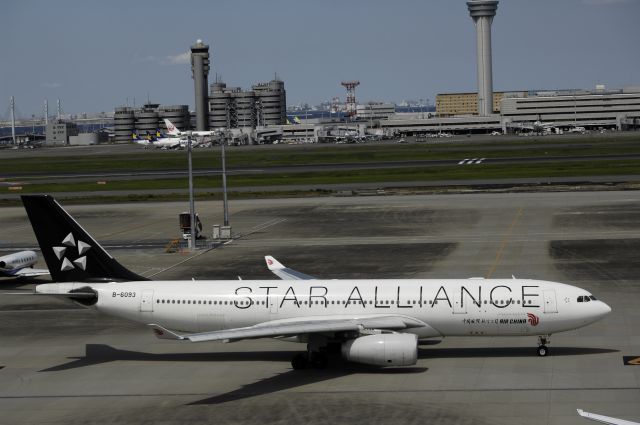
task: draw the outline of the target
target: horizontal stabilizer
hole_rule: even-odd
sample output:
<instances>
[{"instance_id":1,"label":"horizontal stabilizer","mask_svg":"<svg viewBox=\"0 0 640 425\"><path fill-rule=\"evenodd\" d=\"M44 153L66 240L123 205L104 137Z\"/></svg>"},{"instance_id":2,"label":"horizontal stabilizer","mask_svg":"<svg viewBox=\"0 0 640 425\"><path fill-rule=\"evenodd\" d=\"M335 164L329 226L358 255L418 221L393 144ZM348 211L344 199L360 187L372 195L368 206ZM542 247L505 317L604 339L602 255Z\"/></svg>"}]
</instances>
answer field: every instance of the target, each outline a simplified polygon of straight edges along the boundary
<instances>
[{"instance_id":1,"label":"horizontal stabilizer","mask_svg":"<svg viewBox=\"0 0 640 425\"><path fill-rule=\"evenodd\" d=\"M12 273L13 276L20 277L35 277L45 275L49 275L49 270L47 269L36 269L28 267L19 270L14 273Z\"/></svg>"},{"instance_id":2,"label":"horizontal stabilizer","mask_svg":"<svg viewBox=\"0 0 640 425\"><path fill-rule=\"evenodd\" d=\"M592 413L584 411L581 409L577 409L578 414L582 417L589 419L596 422L612 425L640 425L640 423L632 421L625 420Z\"/></svg>"}]
</instances>

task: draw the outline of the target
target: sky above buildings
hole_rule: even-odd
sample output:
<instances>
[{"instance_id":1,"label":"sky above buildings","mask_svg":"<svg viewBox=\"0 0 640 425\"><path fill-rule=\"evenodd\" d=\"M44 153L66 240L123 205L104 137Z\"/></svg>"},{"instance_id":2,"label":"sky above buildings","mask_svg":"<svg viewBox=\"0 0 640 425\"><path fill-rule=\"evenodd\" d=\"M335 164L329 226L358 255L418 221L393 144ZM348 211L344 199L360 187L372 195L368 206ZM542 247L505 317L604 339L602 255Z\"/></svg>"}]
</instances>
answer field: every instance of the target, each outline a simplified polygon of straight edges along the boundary
<instances>
[{"instance_id":1,"label":"sky above buildings","mask_svg":"<svg viewBox=\"0 0 640 425\"><path fill-rule=\"evenodd\" d=\"M346 95L340 80L358 80L357 101L401 101L405 99L428 99L432 105L438 92L476 91L475 30L464 0L265 0L124 1L10 0L3 2L0 18L0 100L0 118L6 118L10 96L14 95L19 113L24 117L41 115L44 98L48 99L51 112L60 97L65 113L112 111L118 105L140 105L148 100L164 104L194 104L188 49L199 38L209 45L213 65L208 82L213 82L217 73L228 86L247 87L273 78L275 74L284 81L289 105L305 102L316 104L338 95L343 102ZM566 88L592 88L599 83L611 88L640 84L639 24L640 0L501 0L493 26L493 83L495 91Z\"/></svg>"}]
</instances>

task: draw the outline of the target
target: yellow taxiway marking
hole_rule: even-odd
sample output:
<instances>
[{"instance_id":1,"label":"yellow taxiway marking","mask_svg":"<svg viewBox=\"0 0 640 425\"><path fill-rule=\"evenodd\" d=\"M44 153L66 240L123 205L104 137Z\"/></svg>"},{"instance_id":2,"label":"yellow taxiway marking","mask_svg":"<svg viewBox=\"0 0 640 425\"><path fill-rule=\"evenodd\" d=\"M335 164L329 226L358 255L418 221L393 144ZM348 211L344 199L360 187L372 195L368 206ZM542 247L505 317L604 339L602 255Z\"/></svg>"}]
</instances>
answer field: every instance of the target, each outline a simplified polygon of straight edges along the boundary
<instances>
[{"instance_id":1,"label":"yellow taxiway marking","mask_svg":"<svg viewBox=\"0 0 640 425\"><path fill-rule=\"evenodd\" d=\"M498 250L494 261L486 276L487 280L491 277L497 266L500 262L504 251L511 237L512 232L515 225L519 219L523 212L523 207L520 207L514 217L508 229L507 233L502 241L500 246Z\"/></svg>"}]
</instances>

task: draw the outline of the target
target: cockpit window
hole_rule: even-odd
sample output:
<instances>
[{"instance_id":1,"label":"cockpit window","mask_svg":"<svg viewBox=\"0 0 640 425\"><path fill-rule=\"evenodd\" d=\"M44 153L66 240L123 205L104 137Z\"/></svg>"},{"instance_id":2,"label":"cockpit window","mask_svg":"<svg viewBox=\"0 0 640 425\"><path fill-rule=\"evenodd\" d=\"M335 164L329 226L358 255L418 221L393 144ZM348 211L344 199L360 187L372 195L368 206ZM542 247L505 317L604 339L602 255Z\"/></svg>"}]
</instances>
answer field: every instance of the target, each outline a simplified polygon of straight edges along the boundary
<instances>
[{"instance_id":1,"label":"cockpit window","mask_svg":"<svg viewBox=\"0 0 640 425\"><path fill-rule=\"evenodd\" d=\"M594 301L596 301L597 300L595 296L591 295L590 294L590 299Z\"/></svg>"},{"instance_id":2,"label":"cockpit window","mask_svg":"<svg viewBox=\"0 0 640 425\"><path fill-rule=\"evenodd\" d=\"M578 302L580 303L584 301L584 297L583 296L579 296L577 299L577 303Z\"/></svg>"}]
</instances>

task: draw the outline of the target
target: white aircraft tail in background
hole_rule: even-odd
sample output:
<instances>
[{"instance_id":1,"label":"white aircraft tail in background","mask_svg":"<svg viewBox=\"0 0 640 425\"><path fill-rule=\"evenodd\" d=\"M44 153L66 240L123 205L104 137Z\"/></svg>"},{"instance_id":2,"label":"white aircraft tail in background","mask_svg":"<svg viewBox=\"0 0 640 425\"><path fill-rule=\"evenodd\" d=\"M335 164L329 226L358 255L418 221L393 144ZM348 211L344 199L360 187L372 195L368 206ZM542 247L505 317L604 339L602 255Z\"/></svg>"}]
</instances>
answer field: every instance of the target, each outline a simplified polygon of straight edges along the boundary
<instances>
[{"instance_id":1,"label":"white aircraft tail in background","mask_svg":"<svg viewBox=\"0 0 640 425\"><path fill-rule=\"evenodd\" d=\"M181 133L171 122L171 121L165 118L164 121L165 125L167 129L167 133L172 136L177 136L181 134Z\"/></svg>"}]
</instances>

